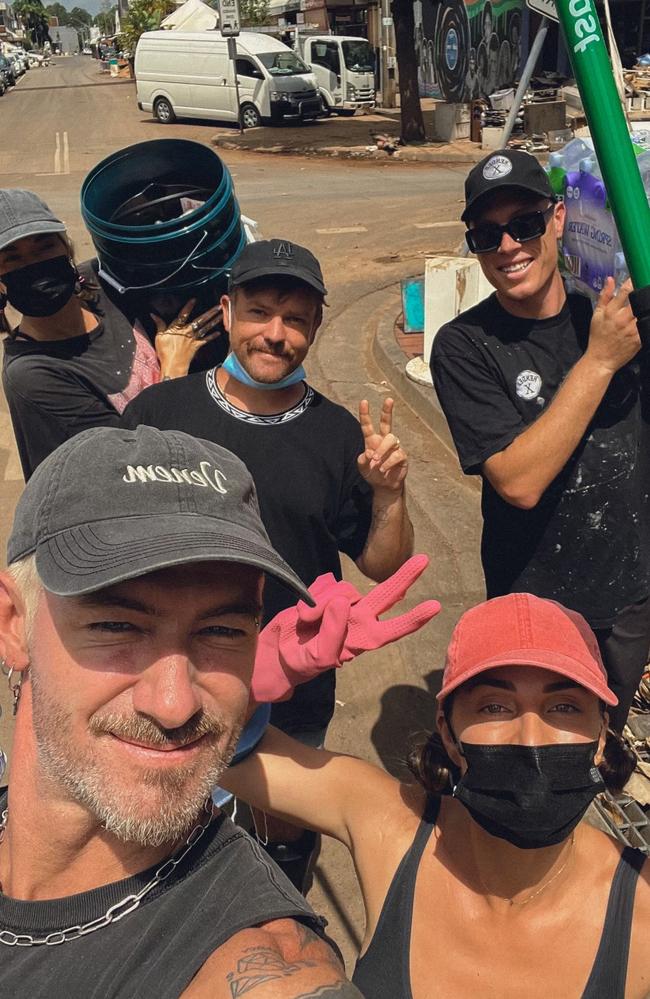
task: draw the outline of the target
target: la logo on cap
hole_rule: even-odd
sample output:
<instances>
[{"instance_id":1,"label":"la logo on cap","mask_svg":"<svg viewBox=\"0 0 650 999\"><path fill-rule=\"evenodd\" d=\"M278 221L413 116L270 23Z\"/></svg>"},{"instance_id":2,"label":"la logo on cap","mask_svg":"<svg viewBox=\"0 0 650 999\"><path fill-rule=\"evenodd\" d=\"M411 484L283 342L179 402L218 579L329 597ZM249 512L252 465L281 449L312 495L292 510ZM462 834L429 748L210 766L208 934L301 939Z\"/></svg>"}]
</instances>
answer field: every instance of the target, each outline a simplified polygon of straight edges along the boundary
<instances>
[{"instance_id":1,"label":"la logo on cap","mask_svg":"<svg viewBox=\"0 0 650 999\"><path fill-rule=\"evenodd\" d=\"M294 254L293 245L289 242L281 242L274 248L273 253L277 259L283 258L289 260L293 258Z\"/></svg>"},{"instance_id":2,"label":"la logo on cap","mask_svg":"<svg viewBox=\"0 0 650 999\"><path fill-rule=\"evenodd\" d=\"M483 169L483 177L487 180L497 180L508 175L512 171L513 167L512 163L506 156L496 155L491 158L485 165Z\"/></svg>"}]
</instances>

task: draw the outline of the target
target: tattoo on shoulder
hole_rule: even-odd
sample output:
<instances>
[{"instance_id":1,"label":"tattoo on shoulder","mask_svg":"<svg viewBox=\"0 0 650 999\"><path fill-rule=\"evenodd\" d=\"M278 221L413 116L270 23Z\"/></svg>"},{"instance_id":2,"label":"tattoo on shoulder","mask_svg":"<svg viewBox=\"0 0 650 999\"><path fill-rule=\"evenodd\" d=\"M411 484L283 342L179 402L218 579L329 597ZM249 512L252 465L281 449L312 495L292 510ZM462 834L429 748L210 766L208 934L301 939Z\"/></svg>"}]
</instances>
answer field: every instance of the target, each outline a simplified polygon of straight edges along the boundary
<instances>
[{"instance_id":1,"label":"tattoo on shoulder","mask_svg":"<svg viewBox=\"0 0 650 999\"><path fill-rule=\"evenodd\" d=\"M237 970L228 974L227 979L230 986L232 999L236 999L249 993L258 987L270 981L286 978L306 968L317 966L314 961L302 960L294 962L286 962L275 948L259 946L247 949L237 963Z\"/></svg>"}]
</instances>

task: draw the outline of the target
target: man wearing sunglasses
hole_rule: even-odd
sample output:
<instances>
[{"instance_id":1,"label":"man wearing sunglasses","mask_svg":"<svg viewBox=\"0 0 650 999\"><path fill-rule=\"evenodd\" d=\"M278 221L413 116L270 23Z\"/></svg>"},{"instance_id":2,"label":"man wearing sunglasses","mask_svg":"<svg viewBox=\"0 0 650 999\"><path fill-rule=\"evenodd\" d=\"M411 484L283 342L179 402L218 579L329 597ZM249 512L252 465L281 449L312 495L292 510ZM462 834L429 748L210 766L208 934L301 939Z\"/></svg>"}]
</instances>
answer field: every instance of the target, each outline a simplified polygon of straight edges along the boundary
<instances>
[{"instance_id":1,"label":"man wearing sunglasses","mask_svg":"<svg viewBox=\"0 0 650 999\"><path fill-rule=\"evenodd\" d=\"M565 219L564 205L555 199L545 171L531 154L507 149L489 155L472 169L465 183L467 239L495 293L441 328L434 342L431 364L436 392L446 415L464 473L483 476L481 553L488 597L521 590L556 600L582 613L596 632L611 683L620 701L612 713L612 726L622 728L647 658L650 636L649 562L645 537L648 521L639 446L639 336L628 301L630 286L626 283L616 295L613 278L608 278L594 310L587 298L567 293L557 264L558 245Z\"/></svg>"}]
</instances>

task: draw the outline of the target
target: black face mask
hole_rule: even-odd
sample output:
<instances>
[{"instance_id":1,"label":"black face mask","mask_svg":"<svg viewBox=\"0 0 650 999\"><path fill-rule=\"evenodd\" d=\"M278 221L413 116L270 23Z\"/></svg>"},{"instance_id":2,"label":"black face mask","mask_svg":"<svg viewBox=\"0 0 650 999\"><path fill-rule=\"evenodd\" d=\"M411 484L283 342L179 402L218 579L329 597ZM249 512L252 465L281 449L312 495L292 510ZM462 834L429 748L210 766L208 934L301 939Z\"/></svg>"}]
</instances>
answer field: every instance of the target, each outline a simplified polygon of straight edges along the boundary
<instances>
[{"instance_id":1,"label":"black face mask","mask_svg":"<svg viewBox=\"0 0 650 999\"><path fill-rule=\"evenodd\" d=\"M490 834L503 839L522 849L538 848L558 844L567 838L579 822L593 798L606 787L594 761L598 742L573 744L557 744L541 746L459 744L469 768L455 786L453 794L467 809L476 822Z\"/></svg>"},{"instance_id":2,"label":"black face mask","mask_svg":"<svg viewBox=\"0 0 650 999\"><path fill-rule=\"evenodd\" d=\"M73 295L77 276L76 271L67 256L63 255L17 269L0 277L6 288L6 296L11 305L22 314L31 317L47 317L53 315L61 309Z\"/></svg>"}]
</instances>

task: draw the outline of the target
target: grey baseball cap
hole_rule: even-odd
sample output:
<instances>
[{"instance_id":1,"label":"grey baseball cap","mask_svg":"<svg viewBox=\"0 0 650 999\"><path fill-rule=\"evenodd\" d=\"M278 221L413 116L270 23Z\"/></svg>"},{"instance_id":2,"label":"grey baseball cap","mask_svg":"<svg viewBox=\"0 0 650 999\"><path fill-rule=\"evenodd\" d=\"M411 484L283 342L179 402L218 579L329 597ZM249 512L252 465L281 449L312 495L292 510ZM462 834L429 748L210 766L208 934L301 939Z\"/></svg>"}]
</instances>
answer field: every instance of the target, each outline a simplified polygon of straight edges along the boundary
<instances>
[{"instance_id":1,"label":"grey baseball cap","mask_svg":"<svg viewBox=\"0 0 650 999\"><path fill-rule=\"evenodd\" d=\"M250 243L246 245L232 267L230 275L230 289L259 278L276 276L291 277L307 284L323 296L327 294L319 261L309 250L289 240L273 239Z\"/></svg>"},{"instance_id":2,"label":"grey baseball cap","mask_svg":"<svg viewBox=\"0 0 650 999\"><path fill-rule=\"evenodd\" d=\"M312 606L314 601L298 576L273 548L261 520L254 483L248 470L239 458L218 445L183 433L141 426L134 430L115 428L94 428L83 432L63 444L40 464L27 484L17 506L7 554L9 564L35 552L37 572L44 587L54 594L76 597L166 567L204 561L227 561L254 566L281 581Z\"/></svg>"},{"instance_id":3,"label":"grey baseball cap","mask_svg":"<svg viewBox=\"0 0 650 999\"><path fill-rule=\"evenodd\" d=\"M37 195L30 191L19 189L0 189L0 250L24 237L48 233L65 233L66 227Z\"/></svg>"}]
</instances>

